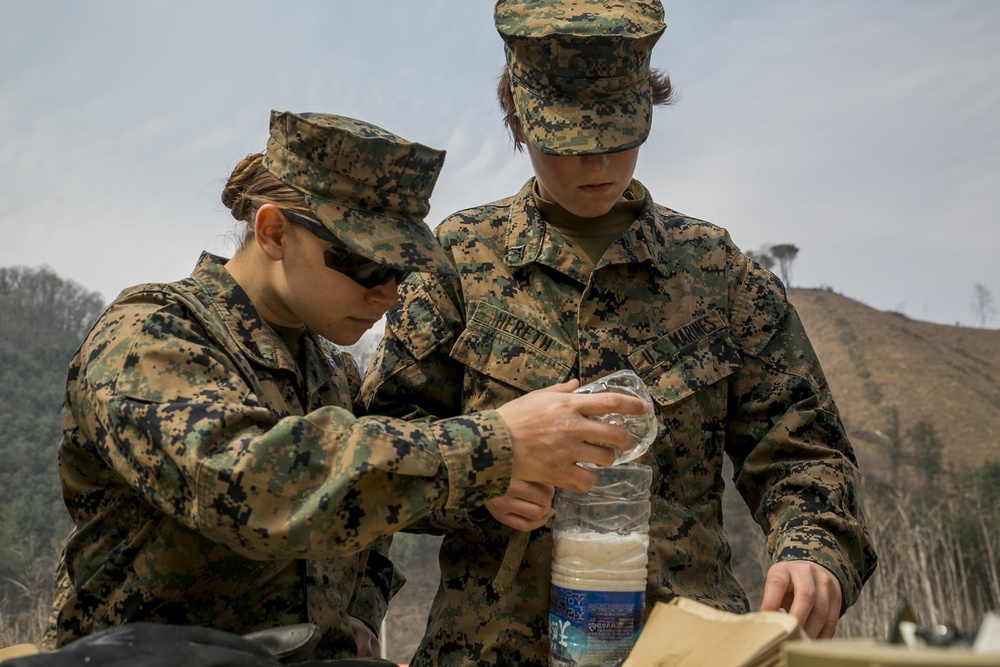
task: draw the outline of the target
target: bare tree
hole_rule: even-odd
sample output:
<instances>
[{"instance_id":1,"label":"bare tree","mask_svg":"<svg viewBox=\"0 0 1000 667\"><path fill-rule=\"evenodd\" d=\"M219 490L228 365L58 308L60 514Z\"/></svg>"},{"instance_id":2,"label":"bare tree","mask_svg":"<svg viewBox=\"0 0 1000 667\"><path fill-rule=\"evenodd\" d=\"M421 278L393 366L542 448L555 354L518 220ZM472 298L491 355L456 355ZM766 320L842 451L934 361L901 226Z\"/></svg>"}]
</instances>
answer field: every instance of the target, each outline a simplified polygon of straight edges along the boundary
<instances>
[{"instance_id":1,"label":"bare tree","mask_svg":"<svg viewBox=\"0 0 1000 667\"><path fill-rule=\"evenodd\" d=\"M993 303L993 297L990 291L981 283L976 283L974 287L975 289L975 297L971 307L975 313L981 328L985 328L987 321L995 315L997 310Z\"/></svg>"},{"instance_id":2,"label":"bare tree","mask_svg":"<svg viewBox=\"0 0 1000 667\"><path fill-rule=\"evenodd\" d=\"M779 244L771 246L770 253L778 262L782 280L787 288L791 286L791 270L792 264L800 249L793 244Z\"/></svg>"},{"instance_id":3,"label":"bare tree","mask_svg":"<svg viewBox=\"0 0 1000 667\"><path fill-rule=\"evenodd\" d=\"M758 251L747 251L746 256L755 261L769 270L773 268L775 263L774 257L768 252L766 247L761 249Z\"/></svg>"},{"instance_id":4,"label":"bare tree","mask_svg":"<svg viewBox=\"0 0 1000 667\"><path fill-rule=\"evenodd\" d=\"M914 444L914 450L913 458L915 466L922 474L926 483L926 489L933 489L938 475L944 472L943 459L944 445L937 435L933 426L930 422L921 420L915 424L908 434Z\"/></svg>"},{"instance_id":5,"label":"bare tree","mask_svg":"<svg viewBox=\"0 0 1000 667\"><path fill-rule=\"evenodd\" d=\"M899 471L905 460L905 453L903 447L903 435L901 426L901 422L897 408L893 406L888 409L887 414L888 423L885 435L887 440L886 447L891 467L891 478L894 488L898 481Z\"/></svg>"}]
</instances>

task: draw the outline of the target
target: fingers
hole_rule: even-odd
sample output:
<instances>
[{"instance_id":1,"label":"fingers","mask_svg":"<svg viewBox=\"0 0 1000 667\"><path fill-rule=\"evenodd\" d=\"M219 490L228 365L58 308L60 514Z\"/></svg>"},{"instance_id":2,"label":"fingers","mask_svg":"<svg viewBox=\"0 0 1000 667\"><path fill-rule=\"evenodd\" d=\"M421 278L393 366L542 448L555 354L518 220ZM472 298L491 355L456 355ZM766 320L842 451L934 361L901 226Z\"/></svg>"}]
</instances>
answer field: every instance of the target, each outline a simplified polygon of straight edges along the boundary
<instances>
[{"instance_id":1,"label":"fingers","mask_svg":"<svg viewBox=\"0 0 1000 667\"><path fill-rule=\"evenodd\" d=\"M762 600L760 606L760 611L777 611L781 609L786 609L785 604L785 597L790 588L790 576L786 569L782 568L778 568L779 563L769 569L766 577Z\"/></svg>"},{"instance_id":2,"label":"fingers","mask_svg":"<svg viewBox=\"0 0 1000 667\"><path fill-rule=\"evenodd\" d=\"M648 405L641 399L633 396L611 392L593 394L576 394L575 398L579 404L579 412L586 416L592 416L613 413L641 415L646 413Z\"/></svg>"},{"instance_id":3,"label":"fingers","mask_svg":"<svg viewBox=\"0 0 1000 667\"><path fill-rule=\"evenodd\" d=\"M561 465L554 469L554 473L551 483L557 487L579 492L585 492L591 489L597 480L597 474L592 470L573 463L568 465ZM614 459L614 455L610 453L610 459L605 463L596 463L602 467L610 466ZM610 451L602 447L606 451Z\"/></svg>"},{"instance_id":4,"label":"fingers","mask_svg":"<svg viewBox=\"0 0 1000 667\"><path fill-rule=\"evenodd\" d=\"M607 467L614 463L616 456L615 450L603 444L595 444L591 442L583 442L576 445L572 446L572 455L573 463L588 463L600 467ZM626 430L618 427L611 427L623 431ZM625 446L631 446L631 444Z\"/></svg>"},{"instance_id":5,"label":"fingers","mask_svg":"<svg viewBox=\"0 0 1000 667\"><path fill-rule=\"evenodd\" d=\"M760 609L766 611L786 610L796 618L806 635L813 639L833 637L839 620L842 598L839 581L824 567L809 561L787 561L777 563L769 569Z\"/></svg>"},{"instance_id":6,"label":"fingers","mask_svg":"<svg viewBox=\"0 0 1000 667\"><path fill-rule=\"evenodd\" d=\"M826 622L816 638L821 639L829 639L835 636L839 620L839 611L840 605L839 603L835 606L838 611L835 612L828 615Z\"/></svg>"},{"instance_id":7,"label":"fingers","mask_svg":"<svg viewBox=\"0 0 1000 667\"><path fill-rule=\"evenodd\" d=\"M550 485L533 482L517 479L512 479L511 483L505 496L510 498L545 507L550 507L554 496L554 487Z\"/></svg>"},{"instance_id":8,"label":"fingers","mask_svg":"<svg viewBox=\"0 0 1000 667\"><path fill-rule=\"evenodd\" d=\"M816 637L823 639L831 638L835 635L840 617L840 613L842 606L842 595L839 581L831 573L827 572L828 577L820 584L820 590L825 591L822 597L827 601L825 613L825 622L823 622Z\"/></svg>"},{"instance_id":9,"label":"fingers","mask_svg":"<svg viewBox=\"0 0 1000 667\"><path fill-rule=\"evenodd\" d=\"M500 406L497 410L510 432L513 449L513 477L558 486L577 491L587 491L596 479L594 473L576 464L581 462L603 467L611 465L616 457L616 451L632 449L635 439L627 429L588 418L589 415L616 412L620 414L645 413L646 405L641 399L621 394L573 394L572 390L578 386L578 381L574 380L527 394Z\"/></svg>"},{"instance_id":10,"label":"fingers","mask_svg":"<svg viewBox=\"0 0 1000 667\"><path fill-rule=\"evenodd\" d=\"M530 520L515 514L494 513L491 509L491 514L497 521L514 529L519 531L528 532L535 530L545 525L549 519L539 520Z\"/></svg>"},{"instance_id":11,"label":"fingers","mask_svg":"<svg viewBox=\"0 0 1000 667\"><path fill-rule=\"evenodd\" d=\"M624 419L623 415L643 415L647 413L648 407L645 402L636 397L610 393L577 396L573 398L588 399L580 402L577 408L580 414L585 417L614 416L609 420L588 419L591 423L586 426L586 442L610 446L618 453L629 451L637 444L633 435L625 429L619 428Z\"/></svg>"},{"instance_id":12,"label":"fingers","mask_svg":"<svg viewBox=\"0 0 1000 667\"><path fill-rule=\"evenodd\" d=\"M354 634L357 648L357 657L366 658L380 658L380 648L378 638L364 622L352 616L348 618L349 624Z\"/></svg>"},{"instance_id":13,"label":"fingers","mask_svg":"<svg viewBox=\"0 0 1000 667\"><path fill-rule=\"evenodd\" d=\"M586 420L595 426L585 425L579 426L579 433L585 442L581 443L588 446L581 449L583 455L577 461L592 463L600 466L611 465L616 457L616 452L622 452L630 450L635 446L635 438L628 430L621 426L608 424L591 420ZM591 450L590 447L601 447L596 450Z\"/></svg>"},{"instance_id":14,"label":"fingers","mask_svg":"<svg viewBox=\"0 0 1000 667\"><path fill-rule=\"evenodd\" d=\"M542 526L553 516L552 502L555 487L514 479L505 495L486 502L485 506L497 520L518 530L529 531Z\"/></svg>"},{"instance_id":15,"label":"fingers","mask_svg":"<svg viewBox=\"0 0 1000 667\"><path fill-rule=\"evenodd\" d=\"M521 531L530 531L545 525L554 514L554 510L550 506L548 508L519 501L504 502L503 499L495 499L484 503L492 516L499 522Z\"/></svg>"},{"instance_id":16,"label":"fingers","mask_svg":"<svg viewBox=\"0 0 1000 667\"><path fill-rule=\"evenodd\" d=\"M810 577L797 576L793 574L792 579L793 593L792 604L787 611L798 620L804 631L810 638L816 638L826 621L826 607L825 602L819 599L815 583Z\"/></svg>"}]
</instances>

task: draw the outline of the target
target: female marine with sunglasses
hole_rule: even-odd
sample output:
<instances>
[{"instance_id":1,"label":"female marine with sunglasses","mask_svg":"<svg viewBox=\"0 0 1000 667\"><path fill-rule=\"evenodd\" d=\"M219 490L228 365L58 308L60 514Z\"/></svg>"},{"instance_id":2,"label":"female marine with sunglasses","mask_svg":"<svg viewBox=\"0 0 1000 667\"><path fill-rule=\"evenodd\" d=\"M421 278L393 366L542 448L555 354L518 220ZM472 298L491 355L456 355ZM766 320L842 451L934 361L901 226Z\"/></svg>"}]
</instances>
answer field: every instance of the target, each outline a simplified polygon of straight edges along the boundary
<instances>
[{"instance_id":1,"label":"female marine with sunglasses","mask_svg":"<svg viewBox=\"0 0 1000 667\"><path fill-rule=\"evenodd\" d=\"M323 633L314 658L377 654L374 632L402 579L384 553L387 536L439 509L469 510L505 493L512 476L570 488L587 489L595 477L577 461L609 465L614 453L591 442L628 446L632 438L625 430L585 418L603 412L643 412L641 401L614 394L576 395L571 382L530 394L494 410L440 421L415 423L354 413L360 378L354 360L333 346L354 344L396 302L396 283L409 271L451 271L449 262L423 220L445 154L363 122L333 115L272 112L267 152L243 158L226 184L221 200L247 226L241 246L230 260L203 253L190 277L174 283L141 285L124 291L99 319L70 364L65 400L59 466L66 504L75 523L60 564L52 623L46 641L51 649L110 626L139 621L208 627L240 634L274 626L310 622Z\"/></svg>"}]
</instances>

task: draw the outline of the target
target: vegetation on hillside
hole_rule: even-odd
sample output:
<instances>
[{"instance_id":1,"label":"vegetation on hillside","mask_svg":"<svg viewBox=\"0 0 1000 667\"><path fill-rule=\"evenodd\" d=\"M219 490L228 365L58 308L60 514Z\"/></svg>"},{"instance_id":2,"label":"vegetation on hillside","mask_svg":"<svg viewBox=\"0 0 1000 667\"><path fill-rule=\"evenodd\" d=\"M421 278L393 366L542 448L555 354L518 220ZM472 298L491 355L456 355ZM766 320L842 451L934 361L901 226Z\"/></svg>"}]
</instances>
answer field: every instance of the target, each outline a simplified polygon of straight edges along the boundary
<instances>
[{"instance_id":1,"label":"vegetation on hillside","mask_svg":"<svg viewBox=\"0 0 1000 667\"><path fill-rule=\"evenodd\" d=\"M51 594L51 576L57 547L65 537L70 522L62 501L56 466L56 453L61 432L59 415L68 364L83 336L104 307L101 296L60 278L48 268L34 269L16 267L0 269L0 452L4 461L0 469L0 486L4 500L0 507L0 613L12 622L22 619L34 626L35 611L39 605L39 593Z\"/></svg>"}]
</instances>

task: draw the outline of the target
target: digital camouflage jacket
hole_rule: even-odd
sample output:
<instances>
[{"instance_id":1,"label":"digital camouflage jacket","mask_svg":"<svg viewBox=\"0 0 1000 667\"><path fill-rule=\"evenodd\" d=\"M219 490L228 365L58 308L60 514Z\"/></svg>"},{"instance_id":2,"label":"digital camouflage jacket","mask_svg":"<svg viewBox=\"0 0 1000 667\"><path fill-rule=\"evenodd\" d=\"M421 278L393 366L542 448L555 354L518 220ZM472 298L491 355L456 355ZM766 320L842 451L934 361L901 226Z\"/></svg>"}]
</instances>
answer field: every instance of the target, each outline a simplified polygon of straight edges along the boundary
<instances>
[{"instance_id":1,"label":"digital camouflage jacket","mask_svg":"<svg viewBox=\"0 0 1000 667\"><path fill-rule=\"evenodd\" d=\"M470 509L506 491L511 468L510 437L495 411L419 426L401 420L354 416L351 404L361 381L354 359L308 331L301 339L300 364L258 315L247 296L223 267L223 259L204 253L191 277L176 283L143 285L124 291L99 319L72 361L68 375L59 466L66 504L75 523L60 565L52 624L46 644L54 647L106 627L136 620L202 625L240 634L274 625L311 621L324 630L318 656L355 655L355 643L346 619L352 614L378 629L388 601L403 582L384 552L389 534L435 509Z\"/></svg>"},{"instance_id":2,"label":"digital camouflage jacket","mask_svg":"<svg viewBox=\"0 0 1000 667\"><path fill-rule=\"evenodd\" d=\"M657 439L639 462L653 467L647 606L680 595L736 612L749 610L748 599L731 570L731 552L722 528L723 460L726 453L735 465L735 484L763 531L773 560L808 559L830 568L842 584L845 605L852 604L877 561L855 496L860 482L855 457L818 361L800 321L777 278L738 251L725 230L654 204L645 188L635 181L629 191L645 204L636 221L611 245L593 271L537 212L530 180L516 196L455 214L436 229L459 274L454 277L413 276L402 286L400 303L389 313L385 336L362 386L362 399L371 411L410 417L451 415L497 406L529 391L573 378L585 383L629 367L643 379L654 399L660 427ZM471 513L440 511L422 529L446 533L439 556L443 579L413 665L546 664L551 546L549 526L532 532L526 554L508 591L501 595L493 584L512 531L481 509Z\"/></svg>"}]
</instances>

